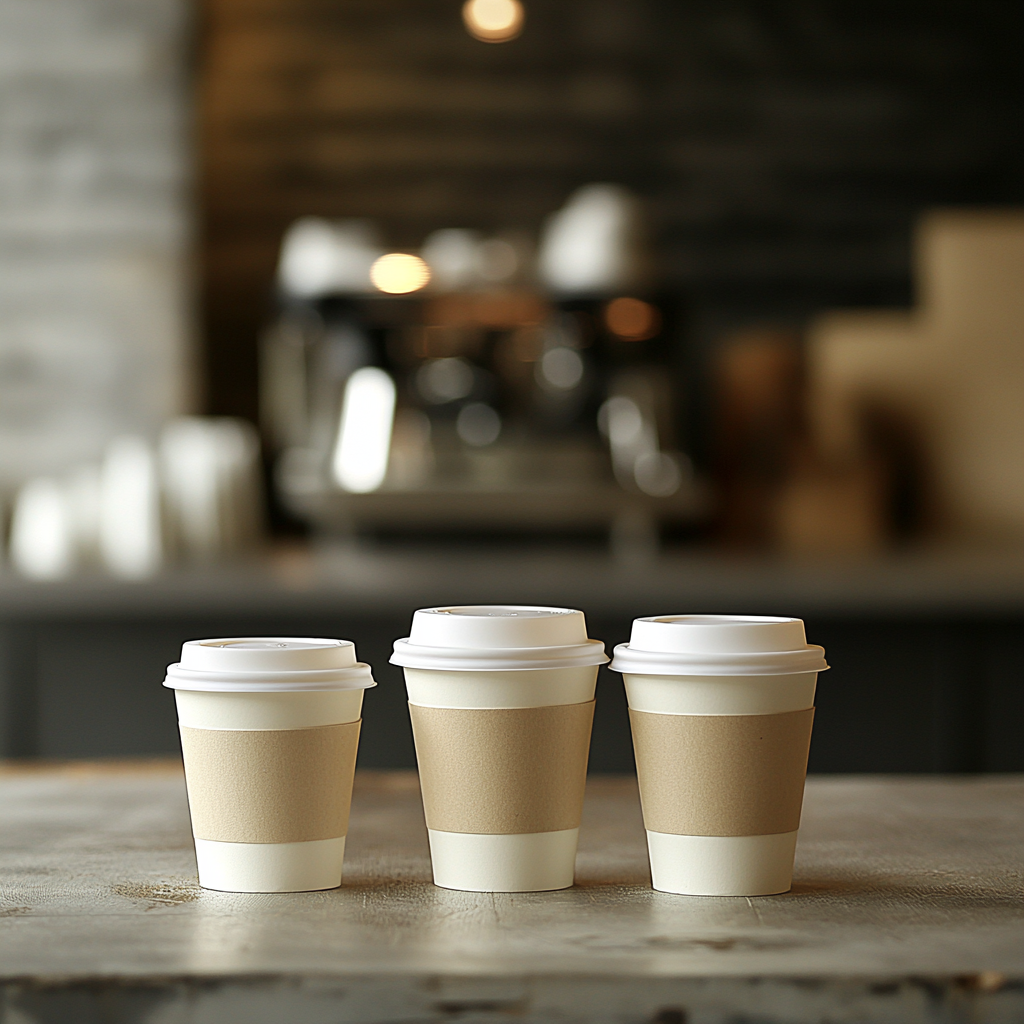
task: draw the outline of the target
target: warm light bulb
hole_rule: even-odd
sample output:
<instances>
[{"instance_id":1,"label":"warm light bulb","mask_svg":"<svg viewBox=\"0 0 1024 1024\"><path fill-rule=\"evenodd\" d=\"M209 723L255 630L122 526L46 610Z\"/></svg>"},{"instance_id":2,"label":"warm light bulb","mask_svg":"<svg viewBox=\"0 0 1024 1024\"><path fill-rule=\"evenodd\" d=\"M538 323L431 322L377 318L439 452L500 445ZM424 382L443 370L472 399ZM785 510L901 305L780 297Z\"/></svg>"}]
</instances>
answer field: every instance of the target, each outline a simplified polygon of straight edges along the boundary
<instances>
[{"instance_id":1,"label":"warm light bulb","mask_svg":"<svg viewBox=\"0 0 1024 1024\"><path fill-rule=\"evenodd\" d=\"M519 0L466 0L463 9L463 19L469 33L479 41L497 43L509 41L517 37L522 31L524 20L524 10Z\"/></svg>"},{"instance_id":2,"label":"warm light bulb","mask_svg":"<svg viewBox=\"0 0 1024 1024\"><path fill-rule=\"evenodd\" d=\"M430 270L426 263L417 256L404 253L391 253L380 257L373 263L370 274L372 282L380 291L390 294L404 294L416 291L424 287L430 281Z\"/></svg>"}]
</instances>

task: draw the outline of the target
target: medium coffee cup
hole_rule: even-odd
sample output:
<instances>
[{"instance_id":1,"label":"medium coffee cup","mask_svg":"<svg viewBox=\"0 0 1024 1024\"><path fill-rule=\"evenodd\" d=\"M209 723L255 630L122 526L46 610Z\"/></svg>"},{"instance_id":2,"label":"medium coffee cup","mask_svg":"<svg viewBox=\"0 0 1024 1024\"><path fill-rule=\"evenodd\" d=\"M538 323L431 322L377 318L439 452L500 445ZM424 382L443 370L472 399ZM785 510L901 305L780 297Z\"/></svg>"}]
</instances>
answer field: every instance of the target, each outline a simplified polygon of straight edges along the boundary
<instances>
[{"instance_id":1,"label":"medium coffee cup","mask_svg":"<svg viewBox=\"0 0 1024 1024\"><path fill-rule=\"evenodd\" d=\"M635 619L629 643L616 647L611 668L624 674L654 889L690 895L768 895L790 890L812 725L817 672L827 669L822 648L808 645L800 619L746 616L670 615Z\"/></svg>"},{"instance_id":2,"label":"medium coffee cup","mask_svg":"<svg viewBox=\"0 0 1024 1024\"><path fill-rule=\"evenodd\" d=\"M256 637L189 641L183 645L181 661L169 666L164 685L174 688L200 883L204 888L236 892L291 892L327 889L340 886L359 733L363 690L375 685L369 665L357 663L352 642L332 639Z\"/></svg>"},{"instance_id":3,"label":"medium coffee cup","mask_svg":"<svg viewBox=\"0 0 1024 1024\"><path fill-rule=\"evenodd\" d=\"M435 883L444 888L486 892L548 891L573 885L578 832L582 811L598 665L608 662L603 643L588 639L583 613L569 609L521 606L470 606L426 609L415 612L409 637L395 642L392 662L404 667Z\"/></svg>"}]
</instances>

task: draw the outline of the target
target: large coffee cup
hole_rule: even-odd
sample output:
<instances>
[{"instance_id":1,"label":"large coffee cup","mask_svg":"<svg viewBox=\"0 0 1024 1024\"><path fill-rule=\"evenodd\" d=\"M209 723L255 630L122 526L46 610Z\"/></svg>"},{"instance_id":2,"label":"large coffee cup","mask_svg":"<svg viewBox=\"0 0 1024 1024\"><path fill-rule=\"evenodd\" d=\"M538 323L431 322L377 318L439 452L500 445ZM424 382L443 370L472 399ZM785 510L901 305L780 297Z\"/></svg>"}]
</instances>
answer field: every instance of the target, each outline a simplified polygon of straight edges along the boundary
<instances>
[{"instance_id":1,"label":"large coffee cup","mask_svg":"<svg viewBox=\"0 0 1024 1024\"><path fill-rule=\"evenodd\" d=\"M630 643L617 646L611 668L624 674L654 889L681 894L755 896L790 890L812 727L817 673L827 668L822 648L807 644L801 619L743 616L667 615L634 620Z\"/></svg>"},{"instance_id":2,"label":"large coffee cup","mask_svg":"<svg viewBox=\"0 0 1024 1024\"><path fill-rule=\"evenodd\" d=\"M546 891L572 886L585 785L598 665L607 662L603 643L588 639L583 613L571 609L513 606L473 606L425 609L415 612L410 636L395 643L392 662L404 666L435 884L445 888L490 892Z\"/></svg>"},{"instance_id":3,"label":"large coffee cup","mask_svg":"<svg viewBox=\"0 0 1024 1024\"><path fill-rule=\"evenodd\" d=\"M174 688L200 885L210 889L238 892L286 892L328 889L340 886L364 690L375 685L368 665L357 662L351 641L329 639L257 637L189 641L183 645L181 661L169 666L164 685Z\"/></svg>"}]
</instances>

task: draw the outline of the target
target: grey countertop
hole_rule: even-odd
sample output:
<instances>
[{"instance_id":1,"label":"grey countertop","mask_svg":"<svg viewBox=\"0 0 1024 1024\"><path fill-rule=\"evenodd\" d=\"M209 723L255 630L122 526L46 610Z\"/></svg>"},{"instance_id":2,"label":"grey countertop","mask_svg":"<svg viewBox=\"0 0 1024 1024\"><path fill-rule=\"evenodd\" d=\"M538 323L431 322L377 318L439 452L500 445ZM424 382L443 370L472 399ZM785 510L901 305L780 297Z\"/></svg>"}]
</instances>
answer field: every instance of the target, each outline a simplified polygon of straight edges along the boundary
<instances>
[{"instance_id":1,"label":"grey countertop","mask_svg":"<svg viewBox=\"0 0 1024 1024\"><path fill-rule=\"evenodd\" d=\"M1024 1017L1024 905L1021 901L1024 781L1020 776L957 778L816 777L809 781L793 891L781 896L746 899L672 896L651 891L636 788L632 778L592 778L588 790L575 888L547 894L470 894L433 887L415 774L363 773L357 781L343 888L321 894L235 895L198 888L180 765L158 762L6 768L0 781L0 1022L102 1020L151 1024L374 1021L717 1022L736 1021L1008 1021Z\"/></svg>"},{"instance_id":2,"label":"grey countertop","mask_svg":"<svg viewBox=\"0 0 1024 1024\"><path fill-rule=\"evenodd\" d=\"M153 617L193 613L264 614L360 611L406 615L412 608L443 603L501 601L581 606L596 613L648 614L698 607L706 611L774 611L802 615L925 615L1018 616L1024 613L1024 549L988 550L920 549L856 559L795 559L734 555L683 549L619 559L600 549L516 545L501 547L334 547L312 551L297 547L276 550L232 566L172 570L145 581L118 581L95 574L53 583L32 583L7 572L0 573L0 619L36 618Z\"/></svg>"}]
</instances>

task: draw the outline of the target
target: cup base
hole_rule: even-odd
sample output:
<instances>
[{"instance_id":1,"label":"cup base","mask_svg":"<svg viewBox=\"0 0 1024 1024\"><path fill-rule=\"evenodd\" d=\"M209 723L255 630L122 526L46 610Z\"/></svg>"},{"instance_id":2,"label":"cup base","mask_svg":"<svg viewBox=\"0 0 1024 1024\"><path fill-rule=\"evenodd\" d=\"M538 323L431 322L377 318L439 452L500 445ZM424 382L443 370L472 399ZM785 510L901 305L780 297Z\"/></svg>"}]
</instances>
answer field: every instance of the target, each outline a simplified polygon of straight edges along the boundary
<instances>
[{"instance_id":1,"label":"cup base","mask_svg":"<svg viewBox=\"0 0 1024 1024\"><path fill-rule=\"evenodd\" d=\"M487 892L517 892L550 891L573 886L578 828L541 833L489 835L428 830L434 883L440 887L464 891Z\"/></svg>"},{"instance_id":2,"label":"cup base","mask_svg":"<svg viewBox=\"0 0 1024 1024\"><path fill-rule=\"evenodd\" d=\"M668 893L702 896L752 896L771 895L787 892L791 887L797 832L758 836L689 836L668 834L647 830L653 889Z\"/></svg>"},{"instance_id":3,"label":"cup base","mask_svg":"<svg viewBox=\"0 0 1024 1024\"><path fill-rule=\"evenodd\" d=\"M336 888L341 884L345 837L307 842L254 844L195 839L200 886L207 889L230 892L275 893L314 891Z\"/></svg>"}]
</instances>

